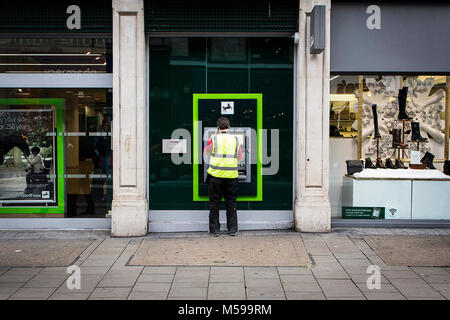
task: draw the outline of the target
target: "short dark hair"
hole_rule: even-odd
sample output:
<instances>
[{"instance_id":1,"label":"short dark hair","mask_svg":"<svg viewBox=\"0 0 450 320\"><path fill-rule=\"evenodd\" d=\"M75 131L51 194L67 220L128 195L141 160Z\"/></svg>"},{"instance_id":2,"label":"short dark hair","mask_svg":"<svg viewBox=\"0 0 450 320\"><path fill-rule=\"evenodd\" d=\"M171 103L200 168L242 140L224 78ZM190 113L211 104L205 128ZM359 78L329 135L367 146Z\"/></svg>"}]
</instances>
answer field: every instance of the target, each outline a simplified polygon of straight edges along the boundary
<instances>
[{"instance_id":1,"label":"short dark hair","mask_svg":"<svg viewBox=\"0 0 450 320\"><path fill-rule=\"evenodd\" d=\"M228 129L230 126L230 122L228 118L226 117L220 117L217 121L217 127L222 130L224 129Z\"/></svg>"},{"instance_id":2,"label":"short dark hair","mask_svg":"<svg viewBox=\"0 0 450 320\"><path fill-rule=\"evenodd\" d=\"M32 153L39 153L40 152L40 148L36 146L34 146L31 150Z\"/></svg>"}]
</instances>

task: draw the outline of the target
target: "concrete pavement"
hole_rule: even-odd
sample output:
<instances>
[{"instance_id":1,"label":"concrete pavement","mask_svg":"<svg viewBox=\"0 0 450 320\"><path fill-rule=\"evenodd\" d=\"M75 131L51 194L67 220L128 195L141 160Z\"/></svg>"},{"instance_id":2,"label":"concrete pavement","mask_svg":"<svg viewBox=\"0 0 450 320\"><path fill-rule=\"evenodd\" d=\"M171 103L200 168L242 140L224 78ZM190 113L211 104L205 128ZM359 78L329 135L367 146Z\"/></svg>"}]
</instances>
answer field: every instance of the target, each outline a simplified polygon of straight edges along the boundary
<instances>
[{"instance_id":1,"label":"concrete pavement","mask_svg":"<svg viewBox=\"0 0 450 320\"><path fill-rule=\"evenodd\" d=\"M285 235L299 235L313 263L313 267L304 267L194 266L130 266L126 265L145 238L179 238L206 237L207 233L170 233L150 234L144 238L111 238L108 231L0 231L0 240L24 239L32 241L36 239L58 239L65 242L74 239L94 239L74 263L81 268L81 289L68 289L66 284L70 274L66 272L66 267L0 267L0 300L57 299L95 300L102 299L156 299L241 300L268 299L272 300L325 299L370 299L402 300L409 299L430 299L445 300L450 298L450 267L423 267L389 266L364 242L363 235L450 235L450 229L422 229L354 228L349 229L334 229L330 234L300 234L293 231L242 231L238 237ZM381 288L369 289L366 282L369 276L366 268L371 265L377 265L380 269Z\"/></svg>"}]
</instances>

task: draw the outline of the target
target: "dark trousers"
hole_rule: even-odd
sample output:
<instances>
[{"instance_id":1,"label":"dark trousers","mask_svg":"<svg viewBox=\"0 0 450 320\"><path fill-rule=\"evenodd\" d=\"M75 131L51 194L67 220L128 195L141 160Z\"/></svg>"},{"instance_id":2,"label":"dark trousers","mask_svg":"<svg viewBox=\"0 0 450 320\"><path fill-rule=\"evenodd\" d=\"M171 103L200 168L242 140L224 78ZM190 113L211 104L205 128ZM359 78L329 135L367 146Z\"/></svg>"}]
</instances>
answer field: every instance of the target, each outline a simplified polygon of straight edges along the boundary
<instances>
[{"instance_id":1,"label":"dark trousers","mask_svg":"<svg viewBox=\"0 0 450 320\"><path fill-rule=\"evenodd\" d=\"M212 234L220 230L219 213L219 206L222 196L225 198L226 205L227 227L228 231L233 232L237 232L238 230L236 198L238 194L238 179L218 178L208 175L208 183L209 205L210 212L209 213L209 229Z\"/></svg>"}]
</instances>

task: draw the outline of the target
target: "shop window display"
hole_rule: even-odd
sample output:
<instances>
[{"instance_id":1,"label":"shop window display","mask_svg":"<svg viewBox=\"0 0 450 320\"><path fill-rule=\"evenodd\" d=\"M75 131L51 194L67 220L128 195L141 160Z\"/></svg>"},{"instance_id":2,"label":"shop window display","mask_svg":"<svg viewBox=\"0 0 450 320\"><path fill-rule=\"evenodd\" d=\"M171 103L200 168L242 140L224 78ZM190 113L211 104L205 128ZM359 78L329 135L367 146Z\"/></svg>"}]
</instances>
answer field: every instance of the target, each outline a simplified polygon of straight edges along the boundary
<instances>
[{"instance_id":1,"label":"shop window display","mask_svg":"<svg viewBox=\"0 0 450 320\"><path fill-rule=\"evenodd\" d=\"M112 174L111 123L112 117L111 90L102 89L0 89L0 140L1 144L0 183L0 217L31 214L50 215L54 217L104 217L110 208L112 197Z\"/></svg>"},{"instance_id":2,"label":"shop window display","mask_svg":"<svg viewBox=\"0 0 450 320\"><path fill-rule=\"evenodd\" d=\"M330 199L334 200L333 216L340 216L340 208L345 206L345 200L335 195L341 193L345 199L345 185L342 181L342 176L351 172L352 177L363 179L385 179L410 181L411 186L425 180L445 182L448 178L448 127L449 123L447 94L448 90L448 77L435 75L406 76L396 75L384 75L346 76L333 75L330 82L330 136L334 137L349 132L346 136L353 138L343 142L330 138ZM391 208L392 218L414 218L414 206L408 209L402 209L405 214L396 216L399 209ZM361 162L360 169L356 170L356 162ZM409 200L413 204L417 197ZM426 218L437 218L431 215ZM386 217L390 215L387 209Z\"/></svg>"}]
</instances>

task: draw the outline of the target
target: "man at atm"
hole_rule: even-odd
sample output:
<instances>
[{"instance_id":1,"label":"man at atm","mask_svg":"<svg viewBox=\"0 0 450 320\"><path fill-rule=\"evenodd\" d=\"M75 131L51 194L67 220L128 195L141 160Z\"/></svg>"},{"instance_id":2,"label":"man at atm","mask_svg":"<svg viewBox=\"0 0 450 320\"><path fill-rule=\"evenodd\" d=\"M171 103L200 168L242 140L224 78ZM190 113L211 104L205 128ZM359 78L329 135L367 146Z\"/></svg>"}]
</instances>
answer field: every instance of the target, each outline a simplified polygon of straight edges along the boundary
<instances>
[{"instance_id":1,"label":"man at atm","mask_svg":"<svg viewBox=\"0 0 450 320\"><path fill-rule=\"evenodd\" d=\"M228 133L230 126L230 122L228 118L224 117L220 117L217 122L217 132L209 140L204 150L206 155L210 155L209 164L207 171L207 177L209 201L210 210L209 215L209 230L211 235L215 237L219 236L220 227L219 216L219 206L222 196L225 198L226 205L227 227L230 236L237 235L238 228L236 199L238 195L238 163L242 158L242 149L237 137Z\"/></svg>"}]
</instances>

